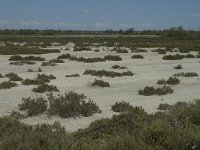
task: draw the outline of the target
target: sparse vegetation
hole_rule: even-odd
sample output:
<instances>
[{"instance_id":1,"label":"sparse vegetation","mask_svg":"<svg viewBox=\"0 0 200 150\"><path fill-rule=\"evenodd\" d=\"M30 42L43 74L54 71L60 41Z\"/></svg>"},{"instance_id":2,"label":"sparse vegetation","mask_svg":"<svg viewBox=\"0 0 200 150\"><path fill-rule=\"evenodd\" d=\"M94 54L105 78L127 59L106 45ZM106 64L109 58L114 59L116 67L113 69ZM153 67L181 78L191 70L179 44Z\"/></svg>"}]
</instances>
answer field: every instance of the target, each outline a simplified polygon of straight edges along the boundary
<instances>
[{"instance_id":1,"label":"sparse vegetation","mask_svg":"<svg viewBox=\"0 0 200 150\"><path fill-rule=\"evenodd\" d=\"M80 77L80 75L78 74L73 74L69 75L64 76L66 77Z\"/></svg>"},{"instance_id":2,"label":"sparse vegetation","mask_svg":"<svg viewBox=\"0 0 200 150\"><path fill-rule=\"evenodd\" d=\"M43 84L39 84L35 89L34 87L32 91L35 92L39 93L50 92L59 92L58 88L54 85Z\"/></svg>"},{"instance_id":3,"label":"sparse vegetation","mask_svg":"<svg viewBox=\"0 0 200 150\"><path fill-rule=\"evenodd\" d=\"M89 85L93 87L99 86L97 87L110 87L110 86L109 82L106 82L102 80L98 80L96 78L94 82Z\"/></svg>"},{"instance_id":4,"label":"sparse vegetation","mask_svg":"<svg viewBox=\"0 0 200 150\"><path fill-rule=\"evenodd\" d=\"M158 109L159 110L169 110L171 107L172 106L166 103L164 104L159 104Z\"/></svg>"},{"instance_id":5,"label":"sparse vegetation","mask_svg":"<svg viewBox=\"0 0 200 150\"><path fill-rule=\"evenodd\" d=\"M178 65L174 66L174 69L182 69L183 68L182 65Z\"/></svg>"},{"instance_id":6,"label":"sparse vegetation","mask_svg":"<svg viewBox=\"0 0 200 150\"><path fill-rule=\"evenodd\" d=\"M115 69L128 69L126 67L117 65L113 65L112 68Z\"/></svg>"},{"instance_id":7,"label":"sparse vegetation","mask_svg":"<svg viewBox=\"0 0 200 150\"><path fill-rule=\"evenodd\" d=\"M16 74L14 73L9 73L4 76L8 78L9 78L10 81L22 81L23 79Z\"/></svg>"},{"instance_id":8,"label":"sparse vegetation","mask_svg":"<svg viewBox=\"0 0 200 150\"><path fill-rule=\"evenodd\" d=\"M195 72L187 72L185 73L183 72L175 74L174 75L174 76L179 77L193 77L200 76Z\"/></svg>"},{"instance_id":9,"label":"sparse vegetation","mask_svg":"<svg viewBox=\"0 0 200 150\"><path fill-rule=\"evenodd\" d=\"M107 55L103 58L106 60L113 61L121 61L122 59L120 56L116 55Z\"/></svg>"},{"instance_id":10,"label":"sparse vegetation","mask_svg":"<svg viewBox=\"0 0 200 150\"><path fill-rule=\"evenodd\" d=\"M167 80L161 79L163 80L159 80L158 79L157 84L164 84L175 85L180 84L180 80L176 77L169 77L169 79Z\"/></svg>"},{"instance_id":11,"label":"sparse vegetation","mask_svg":"<svg viewBox=\"0 0 200 150\"><path fill-rule=\"evenodd\" d=\"M146 86L145 88L138 91L139 95L149 96L156 95L161 95L172 94L174 92L172 88L169 86L164 85L163 87L155 88L151 86L150 88L150 86Z\"/></svg>"},{"instance_id":12,"label":"sparse vegetation","mask_svg":"<svg viewBox=\"0 0 200 150\"><path fill-rule=\"evenodd\" d=\"M123 101L119 102L116 102L113 106L112 104L111 109L115 112L128 112L134 109L135 108L131 105L130 104L130 103Z\"/></svg>"},{"instance_id":13,"label":"sparse vegetation","mask_svg":"<svg viewBox=\"0 0 200 150\"><path fill-rule=\"evenodd\" d=\"M20 61L24 60L31 61L45 61L45 58L43 58L39 56L27 56L23 57L19 55L16 55L12 56L8 59L11 61Z\"/></svg>"},{"instance_id":14,"label":"sparse vegetation","mask_svg":"<svg viewBox=\"0 0 200 150\"><path fill-rule=\"evenodd\" d=\"M16 83L8 81L9 82L5 81L3 82L1 82L0 85L0 89L10 89L10 88L18 86Z\"/></svg>"},{"instance_id":15,"label":"sparse vegetation","mask_svg":"<svg viewBox=\"0 0 200 150\"><path fill-rule=\"evenodd\" d=\"M135 59L143 59L145 58L141 55L134 55L130 58Z\"/></svg>"},{"instance_id":16,"label":"sparse vegetation","mask_svg":"<svg viewBox=\"0 0 200 150\"><path fill-rule=\"evenodd\" d=\"M27 97L29 98L22 98L22 104L20 104L18 105L20 110L23 111L27 111L27 115L30 116L34 116L39 115L46 111L48 106L47 100L42 97L34 98L33 98Z\"/></svg>"},{"instance_id":17,"label":"sparse vegetation","mask_svg":"<svg viewBox=\"0 0 200 150\"><path fill-rule=\"evenodd\" d=\"M167 55L163 56L163 60L180 60L184 58L186 56L183 55L178 54L174 55Z\"/></svg>"},{"instance_id":18,"label":"sparse vegetation","mask_svg":"<svg viewBox=\"0 0 200 150\"><path fill-rule=\"evenodd\" d=\"M135 75L130 71L123 72L121 73L112 71L100 70L95 71L97 70L89 70L91 69L87 70L84 72L84 75L89 75L102 77L103 76L115 78L114 77L131 76Z\"/></svg>"},{"instance_id":19,"label":"sparse vegetation","mask_svg":"<svg viewBox=\"0 0 200 150\"><path fill-rule=\"evenodd\" d=\"M35 65L36 63L32 61L24 60L20 61L15 61L8 63L11 65L19 65L19 66L27 64L25 65Z\"/></svg>"}]
</instances>

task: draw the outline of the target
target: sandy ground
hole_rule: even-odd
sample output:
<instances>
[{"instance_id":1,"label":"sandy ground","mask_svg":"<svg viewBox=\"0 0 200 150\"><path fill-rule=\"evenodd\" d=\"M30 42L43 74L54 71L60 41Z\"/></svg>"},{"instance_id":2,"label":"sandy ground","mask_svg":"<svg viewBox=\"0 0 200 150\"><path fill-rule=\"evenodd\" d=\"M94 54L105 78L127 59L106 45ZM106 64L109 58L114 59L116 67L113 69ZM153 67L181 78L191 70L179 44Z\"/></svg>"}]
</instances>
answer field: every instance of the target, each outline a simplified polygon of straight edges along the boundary
<instances>
[{"instance_id":1,"label":"sandy ground","mask_svg":"<svg viewBox=\"0 0 200 150\"><path fill-rule=\"evenodd\" d=\"M149 113L154 113L160 103L166 103L173 104L179 101L192 101L193 99L200 98L200 77L186 78L180 78L181 84L171 87L175 90L173 94L162 96L142 96L138 95L138 90L148 85L151 86L159 86L155 83L160 79L167 79L175 73L182 72L196 72L200 74L200 67L199 59L187 59L171 61L162 60L162 55L150 51L146 53L136 53L144 55L145 59L141 59L135 60L130 57L135 53L119 54L123 59L123 61L117 62L111 61L95 63L85 63L65 60L65 63L52 67L42 67L41 66L41 62L37 62L37 65L30 66L30 65L21 66L9 65L8 58L11 56L4 56L0 55L0 73L4 75L9 72L13 72L24 78L34 78L38 74L34 72L27 72L28 68L36 70L41 67L44 73L55 75L57 79L51 81L51 84L56 85L60 91L60 93L71 91L75 91L79 93L83 93L97 103L102 111L102 113L94 115L90 117L84 117L64 119L55 116L55 117L48 118L45 114L38 117L32 117L21 121L29 124L46 123L53 123L54 121L58 121L65 127L67 131L74 131L80 128L85 128L93 121L103 118L110 117L114 114L111 110L111 106L117 101L124 101L128 102L134 106L141 106ZM0 116L8 115L13 110L17 110L18 106L21 102L22 97L32 97L39 96L31 91L34 86L27 86L21 85L19 81L19 86L8 90L0 90ZM116 64L126 67L136 75L129 77L125 77L109 78L103 77L103 81L109 81L111 87L107 88L93 88L88 86L88 83L93 82L96 77L88 75L83 75L83 72L87 69L93 69L100 70L98 69L112 70L111 67ZM115 52L104 51L98 52L72 52L70 49L70 53L74 55L86 57L102 57L109 54L115 54ZM44 57L48 60L57 57L60 53L58 54L46 54L41 56ZM79 78L66 78L65 75L77 73L81 75ZM182 71L173 69L173 65L181 64L183 67ZM0 82L5 81L5 78L0 78ZM69 51L62 50L62 53L68 53ZM115 71L124 71L122 70L113 70ZM58 47L62 49L66 47Z\"/></svg>"}]
</instances>

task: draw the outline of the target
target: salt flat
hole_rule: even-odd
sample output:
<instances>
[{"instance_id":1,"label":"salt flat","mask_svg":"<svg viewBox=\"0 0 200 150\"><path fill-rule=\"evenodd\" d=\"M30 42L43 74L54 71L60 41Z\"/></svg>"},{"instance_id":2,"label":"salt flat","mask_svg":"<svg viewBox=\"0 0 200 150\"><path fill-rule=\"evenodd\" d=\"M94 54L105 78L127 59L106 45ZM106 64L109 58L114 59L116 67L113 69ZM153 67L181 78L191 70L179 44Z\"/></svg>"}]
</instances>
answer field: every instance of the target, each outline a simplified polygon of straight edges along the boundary
<instances>
[{"instance_id":1,"label":"salt flat","mask_svg":"<svg viewBox=\"0 0 200 150\"><path fill-rule=\"evenodd\" d=\"M153 49L146 49L150 52L142 53L137 53L143 55L145 59L131 59L131 56L136 53L128 53L118 54L124 59L121 61L110 61L94 63L87 63L65 60L65 63L59 64L56 66L41 67L41 62L37 62L37 65L27 65L21 66L9 65L8 58L11 56L0 55L0 73L3 75L10 72L16 73L24 79L36 77L37 73L35 72L27 72L28 68L36 70L40 67L44 71L41 73L51 74L56 76L56 80L52 80L50 84L56 85L60 91L59 93L62 93L70 91L74 91L78 93L84 93L89 98L96 102L102 111L102 113L96 114L90 117L82 117L63 119L55 116L49 118L46 114L36 117L32 117L22 120L24 122L30 124L45 123L53 123L54 121L58 121L65 127L67 131L74 131L80 128L85 128L93 121L103 118L110 117L115 113L111 111L111 107L115 102L124 100L124 101L128 102L134 106L141 106L149 113L153 113L157 111L157 108L160 103L166 103L173 104L179 101L191 101L200 97L200 77L186 78L180 77L181 84L172 86L174 93L172 94L161 96L144 96L138 95L138 90L143 88L146 86L159 86L155 83L160 79L167 79L174 74L180 72L196 72L200 74L200 67L199 59L195 58L195 59L186 58L181 60L162 60L162 55L150 51ZM21 102L22 97L36 97L37 95L31 91L34 86L29 86L21 85L19 81L19 86L8 90L0 90L0 116L8 115L13 110L17 110L18 106ZM103 70L123 71L128 70L132 71L135 75L130 77L118 77L114 78L102 77L103 80L109 82L111 87L107 88L93 87L87 85L95 80L97 77L83 74L86 69L91 69L98 70L105 69ZM45 54L40 56L48 60L55 58L63 53L69 53L73 55L87 57L102 57L111 54L113 55L117 53L108 50L104 51L100 47L100 52L95 52L91 51L85 52L73 52L70 46L70 51L62 50L61 53L51 54ZM117 64L118 65L127 67L129 69L119 70L114 70L110 67ZM76 73L80 74L80 77L76 78L66 78L65 75L70 74L74 74ZM181 64L184 68L181 70L176 70L172 68L177 64ZM6 78L0 78L0 82L7 80ZM65 47L57 47L60 49L66 48ZM191 53L196 54L196 51ZM169 52L166 54L173 54Z\"/></svg>"}]
</instances>

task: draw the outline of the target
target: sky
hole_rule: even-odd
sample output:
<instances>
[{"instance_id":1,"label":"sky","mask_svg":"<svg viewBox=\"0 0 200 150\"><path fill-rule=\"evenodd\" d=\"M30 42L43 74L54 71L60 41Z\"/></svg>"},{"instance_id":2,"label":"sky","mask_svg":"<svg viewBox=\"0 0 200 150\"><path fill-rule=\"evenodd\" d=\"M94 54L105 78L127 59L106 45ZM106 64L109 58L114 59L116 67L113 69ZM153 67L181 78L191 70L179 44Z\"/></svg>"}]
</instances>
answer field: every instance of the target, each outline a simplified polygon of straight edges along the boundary
<instances>
[{"instance_id":1,"label":"sky","mask_svg":"<svg viewBox=\"0 0 200 150\"><path fill-rule=\"evenodd\" d=\"M172 27L182 26L186 29L199 30L200 28L200 0L0 0L0 29L51 29L74 30L95 30L116 29L114 30L123 29L127 29L132 27L137 30L158 29L166 29Z\"/></svg>"}]
</instances>

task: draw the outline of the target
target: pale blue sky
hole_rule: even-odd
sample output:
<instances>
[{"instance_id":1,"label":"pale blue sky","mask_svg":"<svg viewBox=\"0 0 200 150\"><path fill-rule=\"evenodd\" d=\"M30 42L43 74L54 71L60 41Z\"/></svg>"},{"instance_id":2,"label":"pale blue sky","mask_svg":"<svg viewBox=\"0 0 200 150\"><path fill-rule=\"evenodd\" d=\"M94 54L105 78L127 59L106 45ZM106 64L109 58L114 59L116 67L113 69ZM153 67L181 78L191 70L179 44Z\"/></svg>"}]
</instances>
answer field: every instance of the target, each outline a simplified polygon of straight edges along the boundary
<instances>
[{"instance_id":1,"label":"pale blue sky","mask_svg":"<svg viewBox=\"0 0 200 150\"><path fill-rule=\"evenodd\" d=\"M7 28L14 28L18 29L20 28L43 29L76 29L99 30L110 28L115 29L124 29L128 28L133 27L138 30L149 29L163 29L168 28L174 26L182 26L187 29L193 29L197 30L200 29L200 0L0 0L0 29Z\"/></svg>"}]
</instances>

